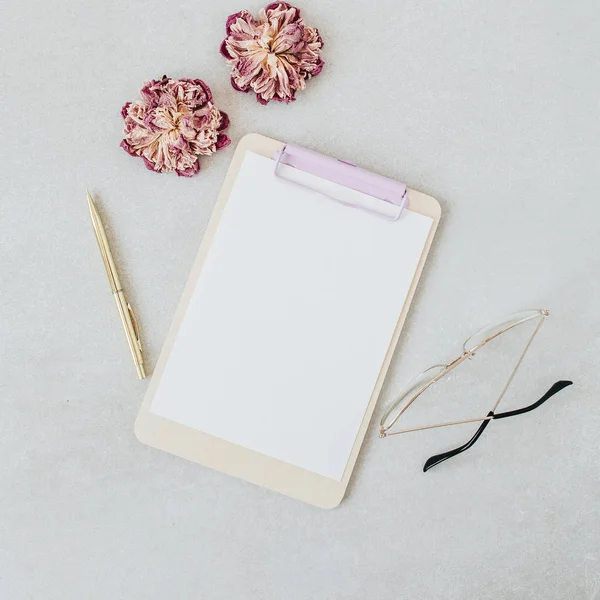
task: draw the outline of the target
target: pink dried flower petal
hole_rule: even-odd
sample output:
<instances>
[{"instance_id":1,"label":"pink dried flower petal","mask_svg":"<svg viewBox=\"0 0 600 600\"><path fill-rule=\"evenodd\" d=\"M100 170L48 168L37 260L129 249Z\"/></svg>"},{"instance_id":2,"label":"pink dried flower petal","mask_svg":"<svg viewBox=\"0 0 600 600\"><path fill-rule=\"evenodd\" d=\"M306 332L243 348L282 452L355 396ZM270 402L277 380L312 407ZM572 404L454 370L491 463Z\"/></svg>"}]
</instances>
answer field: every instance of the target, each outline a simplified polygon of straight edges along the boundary
<instances>
[{"instance_id":1,"label":"pink dried flower petal","mask_svg":"<svg viewBox=\"0 0 600 600\"><path fill-rule=\"evenodd\" d=\"M228 128L230 124L230 120L228 114L222 111L220 111L221 115L221 122L219 126L218 130L220 133Z\"/></svg>"},{"instance_id":2,"label":"pink dried flower petal","mask_svg":"<svg viewBox=\"0 0 600 600\"><path fill-rule=\"evenodd\" d=\"M324 44L317 29L306 26L300 15L300 10L285 2L273 2L260 11L257 19L245 9L229 17L226 23L226 37L219 50L231 66L231 83L233 88L239 91L247 92L251 90L255 92L259 103L266 104L272 100L290 102L294 100L296 91L305 89L307 80L318 75L322 70L324 64L320 56Z\"/></svg>"},{"instance_id":3,"label":"pink dried flower petal","mask_svg":"<svg viewBox=\"0 0 600 600\"><path fill-rule=\"evenodd\" d=\"M227 146L231 143L231 141L228 136L224 135L225 134L221 134L217 137L216 148L219 149L223 148Z\"/></svg>"},{"instance_id":4,"label":"pink dried flower petal","mask_svg":"<svg viewBox=\"0 0 600 600\"><path fill-rule=\"evenodd\" d=\"M229 125L229 117L214 106L210 88L200 79L187 79L173 80L163 76L163 80L147 82L141 90L142 100L126 103L121 111L124 121L124 137L120 146L131 155L141 157L148 169L158 172L175 172L181 176L189 177L198 173L200 169L199 156L207 156L228 145L231 141L223 132Z\"/></svg>"}]
</instances>

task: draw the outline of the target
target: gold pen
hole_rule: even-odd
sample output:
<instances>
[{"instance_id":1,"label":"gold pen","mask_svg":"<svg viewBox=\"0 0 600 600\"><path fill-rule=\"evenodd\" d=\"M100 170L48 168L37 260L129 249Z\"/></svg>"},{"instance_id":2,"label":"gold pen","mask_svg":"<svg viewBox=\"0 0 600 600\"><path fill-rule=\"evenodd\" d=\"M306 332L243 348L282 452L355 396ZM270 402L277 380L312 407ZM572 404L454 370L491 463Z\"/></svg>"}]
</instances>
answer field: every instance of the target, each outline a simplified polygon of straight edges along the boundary
<instances>
[{"instance_id":1,"label":"gold pen","mask_svg":"<svg viewBox=\"0 0 600 600\"><path fill-rule=\"evenodd\" d=\"M89 191L86 190L91 219L111 288L112 293L115 299L132 356L139 378L142 379L146 377L143 362L142 349L138 326L134 313L130 305L126 300L116 269L103 225L95 205Z\"/></svg>"}]
</instances>

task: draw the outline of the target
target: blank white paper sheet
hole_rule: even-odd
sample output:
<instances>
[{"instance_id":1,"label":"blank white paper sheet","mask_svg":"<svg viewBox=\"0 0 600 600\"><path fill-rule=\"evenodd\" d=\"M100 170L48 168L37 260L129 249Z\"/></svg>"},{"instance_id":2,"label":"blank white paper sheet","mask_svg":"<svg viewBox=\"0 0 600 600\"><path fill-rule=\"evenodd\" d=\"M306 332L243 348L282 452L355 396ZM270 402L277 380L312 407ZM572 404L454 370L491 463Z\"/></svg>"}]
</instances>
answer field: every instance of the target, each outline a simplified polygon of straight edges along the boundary
<instances>
[{"instance_id":1,"label":"blank white paper sheet","mask_svg":"<svg viewBox=\"0 0 600 600\"><path fill-rule=\"evenodd\" d=\"M431 218L406 210L399 221L393 222L337 203L274 176L274 161L248 151L216 231L150 408L157 415L332 479L341 481L433 222ZM336 185L296 171L294 178L310 185ZM337 196L356 199L356 192L337 186Z\"/></svg>"}]
</instances>

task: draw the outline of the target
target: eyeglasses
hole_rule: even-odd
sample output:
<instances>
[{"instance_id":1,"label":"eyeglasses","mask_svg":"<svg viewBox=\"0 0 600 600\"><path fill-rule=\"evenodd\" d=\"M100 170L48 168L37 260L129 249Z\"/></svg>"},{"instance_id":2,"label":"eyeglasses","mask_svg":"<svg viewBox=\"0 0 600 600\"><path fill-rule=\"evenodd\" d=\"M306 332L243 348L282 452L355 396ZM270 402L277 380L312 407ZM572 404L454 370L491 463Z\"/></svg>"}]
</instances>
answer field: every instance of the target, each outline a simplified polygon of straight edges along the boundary
<instances>
[{"instance_id":1,"label":"eyeglasses","mask_svg":"<svg viewBox=\"0 0 600 600\"><path fill-rule=\"evenodd\" d=\"M427 471L434 466L472 447L488 425L490 421L524 414L540 406L553 395L573 383L569 381L557 381L537 402L519 409L496 414L496 409L505 395L534 339L549 314L549 310L539 309L513 314L499 322L481 329L467 339L462 346L462 353L452 361L444 365L434 365L415 378L387 409L380 422L380 437L384 438L392 435L481 421L480 427L467 443L455 449L433 456L426 461L423 470ZM390 430L411 405L429 388L466 360L472 358L490 342L512 329L537 319L538 321L501 392L487 415L455 421L451 421L392 431Z\"/></svg>"}]
</instances>

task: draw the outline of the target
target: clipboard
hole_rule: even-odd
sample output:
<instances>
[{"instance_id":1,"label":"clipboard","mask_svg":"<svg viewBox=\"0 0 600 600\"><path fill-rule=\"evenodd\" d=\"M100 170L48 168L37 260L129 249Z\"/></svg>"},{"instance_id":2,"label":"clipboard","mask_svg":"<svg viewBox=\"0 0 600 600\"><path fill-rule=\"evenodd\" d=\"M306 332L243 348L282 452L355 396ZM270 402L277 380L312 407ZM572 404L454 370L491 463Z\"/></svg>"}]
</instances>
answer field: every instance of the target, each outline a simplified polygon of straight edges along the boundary
<instances>
[{"instance_id":1,"label":"clipboard","mask_svg":"<svg viewBox=\"0 0 600 600\"><path fill-rule=\"evenodd\" d=\"M289 176L297 170L310 170L321 155L286 145L281 142L256 134L248 134L239 142L197 255L135 424L135 434L142 443L322 508L333 508L339 505L345 493L396 346L441 215L440 205L435 199L391 180L362 171L352 165L350 170L343 167L349 164L332 158L323 171L315 174L320 180L327 177L337 185L351 186L359 193L366 190L360 188L377 189L378 198L384 200L391 209L384 215L370 215L370 218L398 219L405 210L429 217L431 224L403 305L398 307L398 317L386 352L340 479L324 475L238 444L162 416L151 409L187 310L228 203L233 188L247 153L252 153L272 160L277 177L291 178L290 185L303 185ZM372 206L356 206L366 212L374 212ZM352 210L357 207L347 207L343 210ZM287 168L283 174L282 165Z\"/></svg>"}]
</instances>

